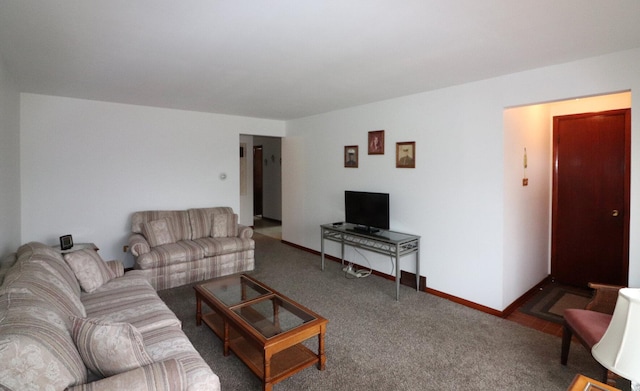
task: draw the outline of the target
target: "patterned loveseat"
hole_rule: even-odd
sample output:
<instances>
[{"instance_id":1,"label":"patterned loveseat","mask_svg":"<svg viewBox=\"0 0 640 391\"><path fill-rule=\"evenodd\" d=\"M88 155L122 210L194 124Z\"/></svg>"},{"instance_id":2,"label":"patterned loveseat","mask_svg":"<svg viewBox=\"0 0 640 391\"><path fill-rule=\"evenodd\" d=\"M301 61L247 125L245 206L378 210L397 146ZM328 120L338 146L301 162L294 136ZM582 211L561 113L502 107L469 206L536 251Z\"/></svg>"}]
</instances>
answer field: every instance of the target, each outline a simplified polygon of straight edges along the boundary
<instances>
[{"instance_id":1,"label":"patterned loveseat","mask_svg":"<svg viewBox=\"0 0 640 391\"><path fill-rule=\"evenodd\" d=\"M135 267L148 277L152 285L158 290L179 286L194 282L254 269L254 251L255 245L252 228L238 224L238 217L230 207L214 207L183 210L159 210L134 212L131 218L131 235L129 239L130 249L135 258Z\"/></svg>"},{"instance_id":2,"label":"patterned loveseat","mask_svg":"<svg viewBox=\"0 0 640 391\"><path fill-rule=\"evenodd\" d=\"M116 261L104 262L94 250L79 250L64 255L47 245L34 242L21 246L13 257L11 267L0 271L0 390L220 390L220 381L195 349L181 329L181 323L170 309L163 303L145 277L138 271L125 272L121 263Z\"/></svg>"}]
</instances>

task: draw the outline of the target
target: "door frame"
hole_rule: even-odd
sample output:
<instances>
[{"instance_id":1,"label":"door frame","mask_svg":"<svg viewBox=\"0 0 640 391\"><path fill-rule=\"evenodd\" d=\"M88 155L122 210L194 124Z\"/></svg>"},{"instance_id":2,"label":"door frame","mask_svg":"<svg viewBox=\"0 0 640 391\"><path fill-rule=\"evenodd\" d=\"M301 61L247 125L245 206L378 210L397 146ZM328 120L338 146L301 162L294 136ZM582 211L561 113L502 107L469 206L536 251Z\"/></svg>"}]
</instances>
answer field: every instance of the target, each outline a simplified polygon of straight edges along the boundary
<instances>
[{"instance_id":1,"label":"door frame","mask_svg":"<svg viewBox=\"0 0 640 391\"><path fill-rule=\"evenodd\" d=\"M263 170L262 166L263 152L263 145L254 145L252 153L253 153L253 173L252 177L253 183L253 215L251 216L262 215L263 213Z\"/></svg>"},{"instance_id":2,"label":"door frame","mask_svg":"<svg viewBox=\"0 0 640 391\"><path fill-rule=\"evenodd\" d=\"M560 117L571 117L576 118L619 113L625 112L624 149L624 181L623 188L624 195L623 231L623 257L622 262L623 276L627 284L629 280L629 246L630 240L629 236L630 216L631 152L631 108L622 109L609 110L598 112L564 115L557 116ZM555 116L554 119L553 134L552 181L552 224L551 247L551 277L554 278L554 272L558 269L557 261L555 232L557 228L557 211L558 207L557 203L558 193L558 136L555 131Z\"/></svg>"}]
</instances>

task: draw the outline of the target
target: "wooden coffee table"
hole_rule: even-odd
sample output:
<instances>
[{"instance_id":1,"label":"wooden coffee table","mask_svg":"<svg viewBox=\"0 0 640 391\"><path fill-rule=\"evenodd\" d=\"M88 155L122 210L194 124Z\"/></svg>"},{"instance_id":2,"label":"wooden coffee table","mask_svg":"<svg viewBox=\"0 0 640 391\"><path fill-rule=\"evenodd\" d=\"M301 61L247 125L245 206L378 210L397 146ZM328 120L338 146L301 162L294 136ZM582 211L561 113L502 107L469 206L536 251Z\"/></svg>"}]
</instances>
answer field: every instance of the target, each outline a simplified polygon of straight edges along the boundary
<instances>
[{"instance_id":1,"label":"wooden coffee table","mask_svg":"<svg viewBox=\"0 0 640 391\"><path fill-rule=\"evenodd\" d=\"M325 367L324 337L328 320L315 313L246 274L242 274L214 279L195 286L197 306L196 311L196 322L199 327L203 320L224 343L224 355L228 356L230 349L263 382L263 391L271 390L273 385L314 364L322 371ZM318 349L317 354L301 343L314 336L318 336ZM204 314L202 309L203 301L212 311Z\"/></svg>"}]
</instances>

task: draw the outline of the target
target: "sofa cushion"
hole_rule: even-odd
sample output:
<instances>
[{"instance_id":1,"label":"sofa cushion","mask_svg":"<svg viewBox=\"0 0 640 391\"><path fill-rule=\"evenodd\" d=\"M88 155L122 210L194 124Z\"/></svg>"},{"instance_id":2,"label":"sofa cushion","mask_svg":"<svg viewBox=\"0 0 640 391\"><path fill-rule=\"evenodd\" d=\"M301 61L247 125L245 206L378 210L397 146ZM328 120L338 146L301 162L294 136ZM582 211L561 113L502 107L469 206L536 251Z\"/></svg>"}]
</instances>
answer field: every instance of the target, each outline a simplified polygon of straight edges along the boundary
<instances>
[{"instance_id":1,"label":"sofa cushion","mask_svg":"<svg viewBox=\"0 0 640 391\"><path fill-rule=\"evenodd\" d=\"M0 295L11 293L31 293L66 316L71 315L82 317L87 316L79 295L79 289L74 275L73 279L74 283L70 285L68 277L64 277L59 273L62 268L60 263L53 259L46 260L39 256L33 255L29 258L22 257L9 271L5 277L4 283L0 288Z\"/></svg>"},{"instance_id":2,"label":"sofa cushion","mask_svg":"<svg viewBox=\"0 0 640 391\"><path fill-rule=\"evenodd\" d=\"M83 379L78 379L82 375L78 372L73 372L70 368L66 367L55 346L50 345L48 341L42 341L40 337L35 337L27 335L23 332L15 330L9 331L4 327L0 327L0 359L3 363L0 373L0 389L19 390L62 390L69 386L86 382L86 374ZM32 325L28 327L22 326L23 329L29 329ZM48 332L39 334L49 336ZM82 364L82 369L86 372Z\"/></svg>"},{"instance_id":3,"label":"sofa cushion","mask_svg":"<svg viewBox=\"0 0 640 391\"><path fill-rule=\"evenodd\" d=\"M0 325L0 382L0 389L19 390L62 390L69 386L86 383L87 379L87 370L70 335L68 316L62 319L56 308L30 292L15 293L11 292L0 297L0 311L2 318Z\"/></svg>"},{"instance_id":4,"label":"sofa cushion","mask_svg":"<svg viewBox=\"0 0 640 391\"><path fill-rule=\"evenodd\" d=\"M210 257L249 250L253 250L255 246L255 241L252 239L247 239L236 237L220 237L214 238L211 237L207 238L203 238L193 241L204 249L204 253L206 257Z\"/></svg>"},{"instance_id":5,"label":"sofa cushion","mask_svg":"<svg viewBox=\"0 0 640 391\"><path fill-rule=\"evenodd\" d=\"M17 257L19 258L23 256L28 256L32 255L35 251L40 250L47 250L54 251L51 247L45 244L38 242L30 242L24 244L19 247L16 253Z\"/></svg>"},{"instance_id":6,"label":"sofa cushion","mask_svg":"<svg viewBox=\"0 0 640 391\"><path fill-rule=\"evenodd\" d=\"M181 391L189 389L185 371L182 365L176 360L167 360L155 363L103 379L86 384L68 388L66 391L111 391L116 390L139 391Z\"/></svg>"},{"instance_id":7,"label":"sofa cushion","mask_svg":"<svg viewBox=\"0 0 640 391\"><path fill-rule=\"evenodd\" d=\"M237 225L238 219L238 214L217 214L212 216L212 231L210 236L215 238L226 237L237 237L238 229Z\"/></svg>"},{"instance_id":8,"label":"sofa cushion","mask_svg":"<svg viewBox=\"0 0 640 391\"><path fill-rule=\"evenodd\" d=\"M161 219L143 223L141 227L142 232L152 248L160 245L168 244L176 242L175 236L172 229L172 224L168 218Z\"/></svg>"},{"instance_id":9,"label":"sofa cushion","mask_svg":"<svg viewBox=\"0 0 640 391\"><path fill-rule=\"evenodd\" d=\"M41 264L50 266L51 271L68 285L71 290L78 296L80 295L80 287L73 271L64 260L62 254L51 247L38 242L31 242L21 246L16 254L18 258L17 259L16 264L22 261L28 260L31 262L40 262Z\"/></svg>"},{"instance_id":10,"label":"sofa cushion","mask_svg":"<svg viewBox=\"0 0 640 391\"><path fill-rule=\"evenodd\" d=\"M122 277L123 276L125 271L124 266L124 265L121 261L117 260L113 260L105 262L105 264L115 276L114 278Z\"/></svg>"},{"instance_id":11,"label":"sofa cushion","mask_svg":"<svg viewBox=\"0 0 640 391\"><path fill-rule=\"evenodd\" d=\"M146 352L140 332L129 323L115 323L86 318L74 318L71 333L80 354L86 366L94 373L106 377L150 364L154 362Z\"/></svg>"},{"instance_id":12,"label":"sofa cushion","mask_svg":"<svg viewBox=\"0 0 640 391\"><path fill-rule=\"evenodd\" d=\"M141 269L147 269L161 267L169 264L173 264L193 261L204 257L204 249L198 245L193 241L188 240L178 241L178 242L152 248L150 252L140 255L136 260L137 266Z\"/></svg>"},{"instance_id":13,"label":"sofa cushion","mask_svg":"<svg viewBox=\"0 0 640 391\"><path fill-rule=\"evenodd\" d=\"M254 270L255 267L254 250L243 251L203 258L190 262L172 264L161 267L142 270L130 271L145 275L153 287L157 290L161 290L184 285L194 282L201 281L226 275Z\"/></svg>"},{"instance_id":14,"label":"sofa cushion","mask_svg":"<svg viewBox=\"0 0 640 391\"><path fill-rule=\"evenodd\" d=\"M86 292L92 292L110 280L115 278L115 274L106 264L95 250L91 249L82 249L84 250L75 251L65 254L64 258L67 263L74 272L82 288Z\"/></svg>"},{"instance_id":15,"label":"sofa cushion","mask_svg":"<svg viewBox=\"0 0 640 391\"><path fill-rule=\"evenodd\" d=\"M143 337L146 349L153 360L157 362L169 359L175 359L181 363L186 373L190 390L213 390L220 389L219 380L218 376L213 373L211 369L201 357L182 330L174 328L165 328L143 333Z\"/></svg>"},{"instance_id":16,"label":"sofa cushion","mask_svg":"<svg viewBox=\"0 0 640 391\"><path fill-rule=\"evenodd\" d=\"M172 228L171 226L176 241L187 240L191 240L191 226L188 213L186 210L179 210L175 211L169 210L156 210L154 211L142 211L133 213L132 218L132 232L142 234L142 225L143 223L166 218L171 222Z\"/></svg>"},{"instance_id":17,"label":"sofa cushion","mask_svg":"<svg viewBox=\"0 0 640 391\"><path fill-rule=\"evenodd\" d=\"M188 212L191 228L191 240L211 236L212 228L212 216L218 214L233 214L233 209L229 207L215 207L211 208L205 208L189 209Z\"/></svg>"},{"instance_id":18,"label":"sofa cushion","mask_svg":"<svg viewBox=\"0 0 640 391\"><path fill-rule=\"evenodd\" d=\"M122 277L110 281L92 293L83 293L81 297L88 317L97 318L105 321L130 323L141 333L158 328L169 327L181 328L181 322L158 296L155 290L141 271L129 271Z\"/></svg>"}]
</instances>

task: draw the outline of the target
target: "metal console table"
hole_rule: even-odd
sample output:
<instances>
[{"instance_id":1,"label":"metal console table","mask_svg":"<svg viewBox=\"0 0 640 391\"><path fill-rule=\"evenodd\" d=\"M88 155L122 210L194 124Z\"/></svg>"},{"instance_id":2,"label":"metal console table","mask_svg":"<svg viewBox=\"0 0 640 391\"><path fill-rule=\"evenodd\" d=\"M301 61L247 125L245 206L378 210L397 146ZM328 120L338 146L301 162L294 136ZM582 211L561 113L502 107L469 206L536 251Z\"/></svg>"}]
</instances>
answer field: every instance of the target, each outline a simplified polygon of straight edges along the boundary
<instances>
[{"instance_id":1,"label":"metal console table","mask_svg":"<svg viewBox=\"0 0 640 391\"><path fill-rule=\"evenodd\" d=\"M419 262L420 242L420 236L391 231L384 230L371 234L356 230L356 226L348 223L344 223L341 225L325 224L321 226L321 255L322 269L324 272L325 256L324 245L326 240L337 242L341 244L341 261L344 266L344 249L345 245L364 249L381 254L390 256L395 259L395 264L396 300L399 300L400 282L401 271L400 268L400 257L410 254L415 253L416 265L416 289L419 290L420 282Z\"/></svg>"}]
</instances>

